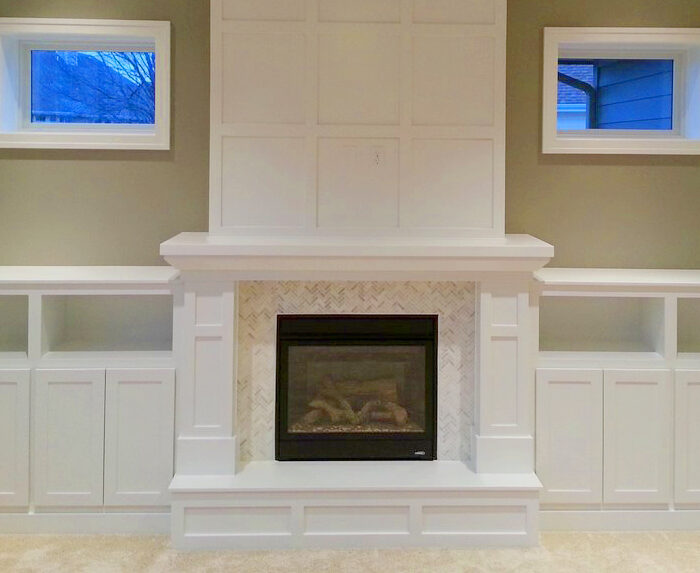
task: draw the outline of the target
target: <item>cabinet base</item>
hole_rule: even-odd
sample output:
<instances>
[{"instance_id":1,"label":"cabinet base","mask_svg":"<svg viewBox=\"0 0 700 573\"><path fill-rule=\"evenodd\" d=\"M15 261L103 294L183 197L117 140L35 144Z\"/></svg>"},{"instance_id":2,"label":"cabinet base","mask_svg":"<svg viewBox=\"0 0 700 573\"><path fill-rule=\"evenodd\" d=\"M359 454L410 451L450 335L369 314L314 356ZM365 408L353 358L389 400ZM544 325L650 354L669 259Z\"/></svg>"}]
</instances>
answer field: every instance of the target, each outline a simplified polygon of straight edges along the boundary
<instances>
[{"instance_id":1,"label":"cabinet base","mask_svg":"<svg viewBox=\"0 0 700 573\"><path fill-rule=\"evenodd\" d=\"M539 514L540 531L637 531L660 530L700 530L700 507L696 509L656 510L541 510Z\"/></svg>"},{"instance_id":2,"label":"cabinet base","mask_svg":"<svg viewBox=\"0 0 700 573\"><path fill-rule=\"evenodd\" d=\"M64 534L141 535L170 534L170 512L161 513L0 513L0 534Z\"/></svg>"}]
</instances>

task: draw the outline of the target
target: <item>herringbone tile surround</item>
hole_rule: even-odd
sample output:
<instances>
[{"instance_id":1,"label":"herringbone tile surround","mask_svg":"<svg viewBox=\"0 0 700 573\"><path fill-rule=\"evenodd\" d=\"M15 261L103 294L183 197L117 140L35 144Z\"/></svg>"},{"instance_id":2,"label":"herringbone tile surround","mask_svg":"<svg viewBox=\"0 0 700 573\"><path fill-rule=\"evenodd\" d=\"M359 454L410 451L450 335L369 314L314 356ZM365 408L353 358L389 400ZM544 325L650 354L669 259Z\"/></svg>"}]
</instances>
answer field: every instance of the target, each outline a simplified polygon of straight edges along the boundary
<instances>
[{"instance_id":1,"label":"herringbone tile surround","mask_svg":"<svg viewBox=\"0 0 700 573\"><path fill-rule=\"evenodd\" d=\"M274 460L276 314L439 314L438 369L438 458L445 460L465 460L469 458L474 397L474 283L438 282L285 282L261 281L239 283L237 427L242 460Z\"/></svg>"}]
</instances>

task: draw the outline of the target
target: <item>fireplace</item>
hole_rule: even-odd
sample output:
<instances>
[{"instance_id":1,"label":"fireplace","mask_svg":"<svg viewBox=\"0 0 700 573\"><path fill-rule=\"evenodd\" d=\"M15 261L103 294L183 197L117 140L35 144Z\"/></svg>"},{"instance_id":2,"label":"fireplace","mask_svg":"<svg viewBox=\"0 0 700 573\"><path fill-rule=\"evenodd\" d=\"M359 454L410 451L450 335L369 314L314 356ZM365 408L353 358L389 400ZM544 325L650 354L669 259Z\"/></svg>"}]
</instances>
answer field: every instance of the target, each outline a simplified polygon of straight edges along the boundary
<instances>
[{"instance_id":1,"label":"fireplace","mask_svg":"<svg viewBox=\"0 0 700 573\"><path fill-rule=\"evenodd\" d=\"M278 315L277 327L276 460L436 460L437 315Z\"/></svg>"}]
</instances>

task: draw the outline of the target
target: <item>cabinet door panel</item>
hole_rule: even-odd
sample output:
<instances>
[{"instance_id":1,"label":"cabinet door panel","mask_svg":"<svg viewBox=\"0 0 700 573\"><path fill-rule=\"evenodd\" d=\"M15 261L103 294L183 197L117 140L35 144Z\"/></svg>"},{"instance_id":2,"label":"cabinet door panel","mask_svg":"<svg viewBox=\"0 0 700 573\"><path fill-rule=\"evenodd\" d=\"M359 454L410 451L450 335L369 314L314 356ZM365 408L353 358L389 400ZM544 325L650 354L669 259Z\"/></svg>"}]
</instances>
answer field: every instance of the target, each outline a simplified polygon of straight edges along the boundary
<instances>
[{"instance_id":1,"label":"cabinet door panel","mask_svg":"<svg viewBox=\"0 0 700 573\"><path fill-rule=\"evenodd\" d=\"M544 486L540 496L541 503L566 504L593 504L602 502L602 437L603 421L602 370L538 369L537 374L536 451L537 473Z\"/></svg>"},{"instance_id":2,"label":"cabinet door panel","mask_svg":"<svg viewBox=\"0 0 700 573\"><path fill-rule=\"evenodd\" d=\"M173 473L174 399L174 369L115 369L107 371L105 442L105 506L165 505L169 503L168 489Z\"/></svg>"},{"instance_id":3,"label":"cabinet door panel","mask_svg":"<svg viewBox=\"0 0 700 573\"><path fill-rule=\"evenodd\" d=\"M35 377L33 479L34 502L38 506L98 506L103 504L103 462L105 370L87 369L36 370Z\"/></svg>"},{"instance_id":4,"label":"cabinet door panel","mask_svg":"<svg viewBox=\"0 0 700 573\"><path fill-rule=\"evenodd\" d=\"M670 372L665 370L605 370L604 379L604 502L608 504L650 504L669 503L671 497L670 482L672 458L671 445L672 417L672 392Z\"/></svg>"},{"instance_id":5,"label":"cabinet door panel","mask_svg":"<svg viewBox=\"0 0 700 573\"><path fill-rule=\"evenodd\" d=\"M676 398L676 444L675 467L675 499L677 503L700 503L700 370L677 370L675 384Z\"/></svg>"},{"instance_id":6,"label":"cabinet door panel","mask_svg":"<svg viewBox=\"0 0 700 573\"><path fill-rule=\"evenodd\" d=\"M29 414L30 372L27 368L16 370L0 370L0 507L25 506L29 505Z\"/></svg>"}]
</instances>

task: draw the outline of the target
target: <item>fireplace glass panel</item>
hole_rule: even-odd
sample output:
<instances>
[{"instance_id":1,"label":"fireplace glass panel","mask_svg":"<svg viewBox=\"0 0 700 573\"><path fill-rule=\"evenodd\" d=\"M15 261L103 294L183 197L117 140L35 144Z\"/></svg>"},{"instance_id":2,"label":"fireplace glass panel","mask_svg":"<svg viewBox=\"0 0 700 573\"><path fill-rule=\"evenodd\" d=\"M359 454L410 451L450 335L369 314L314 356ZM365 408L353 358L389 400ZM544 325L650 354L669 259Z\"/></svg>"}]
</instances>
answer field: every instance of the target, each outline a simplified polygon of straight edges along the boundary
<instances>
[{"instance_id":1,"label":"fireplace glass panel","mask_svg":"<svg viewBox=\"0 0 700 573\"><path fill-rule=\"evenodd\" d=\"M436 458L437 315L278 315L277 344L276 460L360 460L397 459L430 460Z\"/></svg>"},{"instance_id":2,"label":"fireplace glass panel","mask_svg":"<svg viewBox=\"0 0 700 573\"><path fill-rule=\"evenodd\" d=\"M368 433L372 434L393 433L422 433L426 431L425 408L426 393L425 380L426 365L425 346L419 345L298 345L289 348L289 360L287 432L291 434Z\"/></svg>"}]
</instances>

